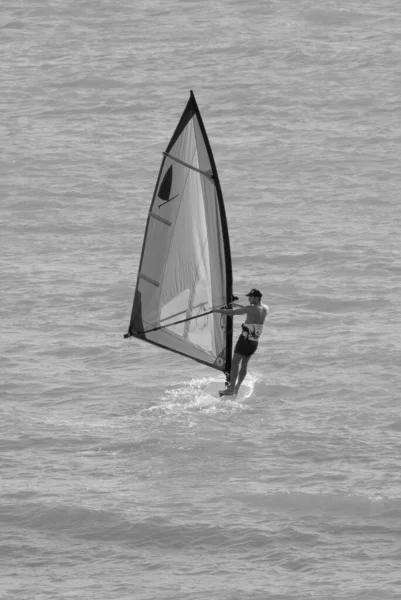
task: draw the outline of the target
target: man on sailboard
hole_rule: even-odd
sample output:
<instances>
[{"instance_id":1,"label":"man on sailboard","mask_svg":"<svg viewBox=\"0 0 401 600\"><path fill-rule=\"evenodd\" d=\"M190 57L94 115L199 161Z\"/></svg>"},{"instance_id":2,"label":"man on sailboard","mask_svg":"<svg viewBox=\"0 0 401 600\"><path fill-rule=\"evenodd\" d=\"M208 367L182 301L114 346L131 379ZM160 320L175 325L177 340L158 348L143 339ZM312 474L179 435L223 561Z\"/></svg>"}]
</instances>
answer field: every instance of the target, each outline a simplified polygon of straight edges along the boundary
<instances>
[{"instance_id":1,"label":"man on sailboard","mask_svg":"<svg viewBox=\"0 0 401 600\"><path fill-rule=\"evenodd\" d=\"M220 395L237 395L240 387L247 373L247 366L250 358L256 351L263 327L269 311L269 307L261 303L262 293L257 289L253 288L247 295L249 300L249 306L232 309L215 309L215 312L232 316L246 314L245 322L242 326L242 332L235 347L232 362L230 380L229 385L226 390L220 392Z\"/></svg>"}]
</instances>

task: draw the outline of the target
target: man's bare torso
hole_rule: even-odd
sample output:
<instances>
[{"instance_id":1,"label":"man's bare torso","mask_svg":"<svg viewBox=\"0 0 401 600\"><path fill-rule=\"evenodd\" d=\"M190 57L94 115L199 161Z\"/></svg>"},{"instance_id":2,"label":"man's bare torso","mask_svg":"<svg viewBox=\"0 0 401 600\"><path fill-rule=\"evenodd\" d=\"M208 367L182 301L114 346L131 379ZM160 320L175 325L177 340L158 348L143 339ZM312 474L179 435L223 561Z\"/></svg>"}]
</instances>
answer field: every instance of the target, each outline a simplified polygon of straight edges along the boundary
<instances>
[{"instance_id":1,"label":"man's bare torso","mask_svg":"<svg viewBox=\"0 0 401 600\"><path fill-rule=\"evenodd\" d=\"M267 316L269 310L268 306L261 303L262 304L256 305L251 305L247 307L247 312L246 317L245 324L249 323L250 324L263 324Z\"/></svg>"}]
</instances>

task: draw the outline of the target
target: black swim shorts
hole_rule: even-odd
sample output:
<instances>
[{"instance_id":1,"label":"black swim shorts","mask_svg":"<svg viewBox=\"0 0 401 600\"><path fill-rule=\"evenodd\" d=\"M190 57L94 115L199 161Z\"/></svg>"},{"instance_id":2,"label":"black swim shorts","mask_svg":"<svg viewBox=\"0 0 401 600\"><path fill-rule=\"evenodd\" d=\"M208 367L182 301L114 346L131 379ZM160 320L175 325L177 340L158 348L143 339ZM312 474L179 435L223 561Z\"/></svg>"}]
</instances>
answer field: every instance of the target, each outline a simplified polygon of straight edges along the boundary
<instances>
[{"instance_id":1,"label":"black swim shorts","mask_svg":"<svg viewBox=\"0 0 401 600\"><path fill-rule=\"evenodd\" d=\"M241 355L245 357L249 357L253 355L256 351L258 346L258 342L247 339L244 336L240 335L235 347L234 353Z\"/></svg>"}]
</instances>

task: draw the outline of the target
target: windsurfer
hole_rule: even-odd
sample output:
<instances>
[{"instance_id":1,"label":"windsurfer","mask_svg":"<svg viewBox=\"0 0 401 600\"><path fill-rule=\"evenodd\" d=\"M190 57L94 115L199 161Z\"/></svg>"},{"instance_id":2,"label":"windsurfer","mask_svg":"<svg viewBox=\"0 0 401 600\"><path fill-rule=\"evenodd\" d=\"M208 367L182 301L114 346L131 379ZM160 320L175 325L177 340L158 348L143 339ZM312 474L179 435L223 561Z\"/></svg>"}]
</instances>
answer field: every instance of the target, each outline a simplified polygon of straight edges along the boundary
<instances>
[{"instance_id":1,"label":"windsurfer","mask_svg":"<svg viewBox=\"0 0 401 600\"><path fill-rule=\"evenodd\" d=\"M269 307L261 302L262 294L258 289L253 288L247 295L249 302L248 306L232 309L215 309L215 312L231 316L246 314L245 322L242 326L242 332L235 347L232 362L229 386L223 391L219 395L237 395L240 387L247 374L247 368L250 357L256 352L265 321L269 311Z\"/></svg>"}]
</instances>

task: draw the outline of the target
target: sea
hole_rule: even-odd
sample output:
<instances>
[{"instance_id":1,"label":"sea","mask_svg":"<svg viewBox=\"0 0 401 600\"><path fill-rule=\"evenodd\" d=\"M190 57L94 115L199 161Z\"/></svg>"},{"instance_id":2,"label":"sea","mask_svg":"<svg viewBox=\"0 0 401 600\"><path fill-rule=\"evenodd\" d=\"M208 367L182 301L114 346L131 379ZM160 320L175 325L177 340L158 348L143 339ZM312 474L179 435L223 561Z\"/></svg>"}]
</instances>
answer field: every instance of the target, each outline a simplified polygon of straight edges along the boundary
<instances>
[{"instance_id":1,"label":"sea","mask_svg":"<svg viewBox=\"0 0 401 600\"><path fill-rule=\"evenodd\" d=\"M0 6L0 341L0 600L390 600L401 599L401 157L401 6L399 0L2 0ZM224 195L231 243L235 292L243 303L250 288L260 288L271 313L257 352L250 362L247 380L253 391L247 399L219 399L203 391L219 372L135 339L126 339L147 215L163 153L192 91L196 96L214 154ZM235 317L235 339L240 331L241 317Z\"/></svg>"}]
</instances>

